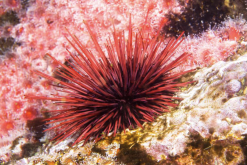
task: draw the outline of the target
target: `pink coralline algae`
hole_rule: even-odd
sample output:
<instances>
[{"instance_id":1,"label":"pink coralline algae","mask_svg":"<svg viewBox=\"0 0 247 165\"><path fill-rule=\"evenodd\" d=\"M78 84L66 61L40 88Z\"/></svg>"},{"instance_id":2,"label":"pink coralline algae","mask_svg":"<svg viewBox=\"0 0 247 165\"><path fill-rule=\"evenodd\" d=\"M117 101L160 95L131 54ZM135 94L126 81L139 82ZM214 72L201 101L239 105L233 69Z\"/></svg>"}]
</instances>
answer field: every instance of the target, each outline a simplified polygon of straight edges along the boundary
<instances>
[{"instance_id":1,"label":"pink coralline algae","mask_svg":"<svg viewBox=\"0 0 247 165\"><path fill-rule=\"evenodd\" d=\"M37 76L32 71L37 70L51 76L58 66L48 57L45 54L49 53L59 61L63 63L69 59L69 54L66 49L73 51L72 47L65 39L67 29L78 37L89 50L93 50L94 47L89 35L86 31L82 20L86 20L93 32L99 34L98 42L102 46L106 42L112 29L112 24L119 30L123 30L127 31L129 14L133 15L133 29L135 33L140 30L152 34L157 32L158 27L166 21L165 14L171 10L179 14L181 7L177 1L167 1L153 0L155 1L141 0L118 1L112 0L73 0L69 1L57 0L52 1L48 0L36 0L35 2L31 1L25 13L19 11L20 23L14 26L10 26L4 35L9 35L22 44L9 52L15 55L14 58L1 58L0 61L0 97L0 156L5 160L9 159L11 143L16 138L30 133L26 126L26 122L37 117L43 117L42 113L47 109L63 108L61 107L56 107L51 102L26 99L25 95L33 93L37 95L46 95L57 94L48 81ZM197 37L188 37L181 45L174 58L178 57L183 52L189 52L191 55L184 64L177 68L177 72L191 69L210 65L220 60L224 60L235 51L238 45L237 40L241 34L242 24L241 19L237 20L239 23L235 24L236 20L229 19L225 21L222 27L216 30L210 30ZM7 0L0 4L0 16L5 12L4 6L8 7L8 10L20 11L20 0ZM221 38L224 33L225 39Z\"/></svg>"}]
</instances>

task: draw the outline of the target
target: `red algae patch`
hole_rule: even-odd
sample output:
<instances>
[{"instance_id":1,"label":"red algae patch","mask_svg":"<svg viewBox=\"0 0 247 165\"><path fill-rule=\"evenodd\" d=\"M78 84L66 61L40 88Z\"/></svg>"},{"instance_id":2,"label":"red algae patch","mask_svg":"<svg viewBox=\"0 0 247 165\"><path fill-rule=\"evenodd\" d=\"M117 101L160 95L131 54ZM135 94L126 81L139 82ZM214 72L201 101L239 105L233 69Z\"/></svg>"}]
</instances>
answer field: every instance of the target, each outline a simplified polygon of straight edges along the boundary
<instances>
[{"instance_id":1,"label":"red algae patch","mask_svg":"<svg viewBox=\"0 0 247 165\"><path fill-rule=\"evenodd\" d=\"M20 112L21 108L23 107L23 103L19 101L16 101L12 103L12 107L14 112Z\"/></svg>"},{"instance_id":2,"label":"red algae patch","mask_svg":"<svg viewBox=\"0 0 247 165\"><path fill-rule=\"evenodd\" d=\"M16 6L20 5L20 0L5 0L5 5L9 6L10 7L18 7Z\"/></svg>"},{"instance_id":3,"label":"red algae patch","mask_svg":"<svg viewBox=\"0 0 247 165\"><path fill-rule=\"evenodd\" d=\"M37 117L38 114L36 109L34 107L30 107L26 109L25 109L22 115L22 116L25 121L30 120L31 120Z\"/></svg>"},{"instance_id":4,"label":"red algae patch","mask_svg":"<svg viewBox=\"0 0 247 165\"><path fill-rule=\"evenodd\" d=\"M231 40L239 40L242 35L241 36L240 31L233 27L228 28L230 29L226 29L226 31L228 34L228 39Z\"/></svg>"},{"instance_id":5,"label":"red algae patch","mask_svg":"<svg viewBox=\"0 0 247 165\"><path fill-rule=\"evenodd\" d=\"M21 8L21 2L20 1L22 0L4 0L2 4L2 5L4 12L9 10L13 10L17 11L18 10Z\"/></svg>"},{"instance_id":6,"label":"red algae patch","mask_svg":"<svg viewBox=\"0 0 247 165\"><path fill-rule=\"evenodd\" d=\"M15 128L14 124L15 125L14 121L10 120L6 120L8 121L1 122L0 125L1 131L0 132L4 133L5 134L9 131L14 129Z\"/></svg>"},{"instance_id":7,"label":"red algae patch","mask_svg":"<svg viewBox=\"0 0 247 165\"><path fill-rule=\"evenodd\" d=\"M25 80L23 83L23 87L27 88L31 88L33 84L32 81L28 80Z\"/></svg>"}]
</instances>

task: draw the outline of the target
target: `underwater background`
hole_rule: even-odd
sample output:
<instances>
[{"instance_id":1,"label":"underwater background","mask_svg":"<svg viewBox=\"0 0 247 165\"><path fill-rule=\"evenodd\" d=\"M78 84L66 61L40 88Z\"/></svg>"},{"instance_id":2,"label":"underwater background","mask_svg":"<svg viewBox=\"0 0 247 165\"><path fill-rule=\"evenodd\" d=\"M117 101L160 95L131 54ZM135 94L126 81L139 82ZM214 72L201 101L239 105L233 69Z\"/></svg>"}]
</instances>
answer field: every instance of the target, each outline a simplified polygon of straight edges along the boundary
<instances>
[{"instance_id":1,"label":"underwater background","mask_svg":"<svg viewBox=\"0 0 247 165\"><path fill-rule=\"evenodd\" d=\"M181 165L192 164L243 165L247 164L247 58L246 50L247 40L247 1L243 0L109 0L0 0L0 164L26 165L82 165L113 165L117 164L136 165ZM69 136L58 143L52 139L60 134L65 136L69 133L60 129L49 129L59 124L59 122L47 123L47 119L54 117L50 110L64 110L64 105L48 98L60 96L62 92L56 88L61 81L67 82L71 76L64 67L75 68L71 54L79 54L67 38L76 36L79 42L98 59L98 68L102 64L98 47L92 39L95 37L104 54L110 53L107 48L113 32L125 34L123 41L129 42L130 18L133 35L133 49L135 46L135 34L140 34L141 41L145 43L162 41L158 53L163 51L172 39L177 39L183 32L182 41L167 60L165 67L180 58L183 53L187 54L179 65L166 72L167 75L180 75L175 82L187 84L179 86L168 94L174 97L166 99L168 112L157 115L150 110L151 116L146 119L139 125L133 117L133 121L121 121L134 124L126 129L114 128L108 125L111 131L99 133L100 139L96 140L94 135L80 141L73 146L77 136L84 133L75 131L75 136ZM41 77L37 71L51 77ZM62 74L69 75L64 81ZM80 73L86 77L91 74ZM119 57L117 66L122 62ZM144 60L148 57L148 48ZM54 77L58 82L51 82ZM145 46L138 42L140 48ZM136 112L138 117L138 109L131 112ZM92 32L90 34L86 24ZM49 56L55 57L56 61ZM98 121L104 119L99 117Z\"/></svg>"}]
</instances>

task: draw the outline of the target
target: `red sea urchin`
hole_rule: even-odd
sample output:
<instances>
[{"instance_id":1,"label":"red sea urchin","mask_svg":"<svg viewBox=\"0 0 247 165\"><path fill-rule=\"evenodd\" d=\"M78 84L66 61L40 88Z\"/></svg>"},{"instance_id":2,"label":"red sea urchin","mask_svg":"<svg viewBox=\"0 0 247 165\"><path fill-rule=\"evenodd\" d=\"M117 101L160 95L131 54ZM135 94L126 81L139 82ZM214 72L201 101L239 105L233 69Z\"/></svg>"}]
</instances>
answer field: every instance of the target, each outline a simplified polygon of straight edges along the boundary
<instances>
[{"instance_id":1,"label":"red sea urchin","mask_svg":"<svg viewBox=\"0 0 247 165\"><path fill-rule=\"evenodd\" d=\"M98 53L99 60L73 35L70 34L71 40L67 38L70 43L76 51L77 55L70 52L71 60L68 65L64 65L51 56L50 57L61 66L56 73L61 79L46 75L36 70L37 74L56 83L57 88L68 94L65 96L58 95L54 97L35 96L31 98L47 100L51 100L55 102L70 107L63 110L50 111L52 116L46 120L48 124L58 123L56 125L46 130L57 129L61 131L53 139L61 141L70 136L77 136L74 144L83 140L87 141L91 136L95 139L101 138L103 132L107 134L113 131L114 137L118 130L124 130L130 126L135 127L137 126L142 127L142 122L150 122L154 120L154 117L168 111L168 106L177 106L172 102L177 98L172 96L178 91L177 87L184 86L191 82L184 83L180 83L176 81L182 75L189 72L171 73L172 70L185 61L186 52L173 61L170 59L173 55L175 50L183 40L179 41L182 35L179 36L177 40L171 39L164 49L160 48L163 42L158 32L152 39L144 38L140 32L133 37L131 23L130 19L128 38L125 42L124 32L117 33L114 27L113 40L109 39L106 45L106 54L101 48L95 36L86 22L85 23L96 49Z\"/></svg>"}]
</instances>

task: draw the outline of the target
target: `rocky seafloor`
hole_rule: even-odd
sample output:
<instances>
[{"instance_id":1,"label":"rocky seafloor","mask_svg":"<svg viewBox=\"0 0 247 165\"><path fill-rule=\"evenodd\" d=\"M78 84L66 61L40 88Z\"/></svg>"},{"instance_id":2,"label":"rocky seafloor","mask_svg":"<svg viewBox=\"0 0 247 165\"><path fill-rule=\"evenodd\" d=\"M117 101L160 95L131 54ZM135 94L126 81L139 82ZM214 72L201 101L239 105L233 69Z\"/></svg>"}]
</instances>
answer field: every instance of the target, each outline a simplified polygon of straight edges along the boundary
<instances>
[{"instance_id":1,"label":"rocky seafloor","mask_svg":"<svg viewBox=\"0 0 247 165\"><path fill-rule=\"evenodd\" d=\"M36 152L32 156L17 160L12 164L96 164L193 164L245 164L246 160L247 128L247 96L247 53L234 60L225 62L221 61L209 67L197 70L194 74L185 76L184 79L194 79L195 83L178 93L178 96L184 99L176 109L157 118L154 122L144 124L144 129L127 130L127 133L122 133L114 137L108 136L96 143L91 142L82 147L82 143L72 147L70 145L73 140L68 140L56 145L49 142L43 142L42 146L35 148L35 151L29 148L30 152ZM13 151L17 148L22 148L21 152L25 152L21 145L23 139L19 138L13 147Z\"/></svg>"}]
</instances>

